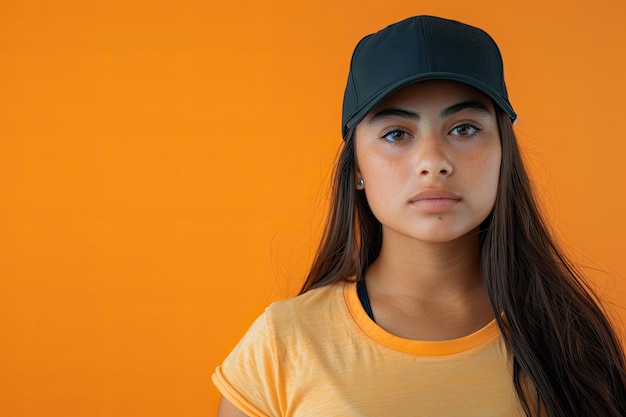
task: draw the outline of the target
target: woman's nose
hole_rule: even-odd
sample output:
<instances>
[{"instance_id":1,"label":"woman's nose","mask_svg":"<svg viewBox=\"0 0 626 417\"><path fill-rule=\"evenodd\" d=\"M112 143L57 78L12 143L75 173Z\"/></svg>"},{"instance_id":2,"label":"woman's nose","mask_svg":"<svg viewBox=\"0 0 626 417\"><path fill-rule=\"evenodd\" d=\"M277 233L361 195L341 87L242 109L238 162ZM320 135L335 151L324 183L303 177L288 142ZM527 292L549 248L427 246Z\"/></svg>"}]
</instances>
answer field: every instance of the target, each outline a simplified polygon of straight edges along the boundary
<instances>
[{"instance_id":1,"label":"woman's nose","mask_svg":"<svg viewBox=\"0 0 626 417\"><path fill-rule=\"evenodd\" d=\"M417 176L439 176L446 177L452 174L453 170L453 166L448 154L446 146L445 139L434 133L428 133L419 138L419 144L417 148L417 158L415 171Z\"/></svg>"}]
</instances>

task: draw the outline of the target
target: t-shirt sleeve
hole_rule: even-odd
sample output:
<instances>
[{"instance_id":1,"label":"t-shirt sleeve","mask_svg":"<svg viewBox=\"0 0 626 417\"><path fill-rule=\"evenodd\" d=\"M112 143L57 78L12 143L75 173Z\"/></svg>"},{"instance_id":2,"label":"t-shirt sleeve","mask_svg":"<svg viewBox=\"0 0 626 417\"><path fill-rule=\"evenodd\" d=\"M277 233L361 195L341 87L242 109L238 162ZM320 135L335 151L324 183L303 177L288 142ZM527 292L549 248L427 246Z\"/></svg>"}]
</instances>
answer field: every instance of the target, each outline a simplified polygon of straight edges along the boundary
<instances>
[{"instance_id":1,"label":"t-shirt sleeve","mask_svg":"<svg viewBox=\"0 0 626 417\"><path fill-rule=\"evenodd\" d=\"M238 408L250 417L277 417L281 415L277 385L277 364L271 328L268 324L268 311L266 310L253 324L244 336L222 364L216 370L212 377L213 382L222 395Z\"/></svg>"}]
</instances>

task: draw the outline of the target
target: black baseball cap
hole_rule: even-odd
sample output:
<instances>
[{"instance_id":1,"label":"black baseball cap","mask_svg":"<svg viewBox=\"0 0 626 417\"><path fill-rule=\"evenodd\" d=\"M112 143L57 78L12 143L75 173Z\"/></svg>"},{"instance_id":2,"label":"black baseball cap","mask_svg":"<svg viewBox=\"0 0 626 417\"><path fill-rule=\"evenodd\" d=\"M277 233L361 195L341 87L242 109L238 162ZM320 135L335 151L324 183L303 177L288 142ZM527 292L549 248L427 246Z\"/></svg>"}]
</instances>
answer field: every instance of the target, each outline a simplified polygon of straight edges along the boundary
<instances>
[{"instance_id":1,"label":"black baseball cap","mask_svg":"<svg viewBox=\"0 0 626 417\"><path fill-rule=\"evenodd\" d=\"M347 85L344 96L342 120L342 132L344 137L349 128L355 127L372 109L391 94L405 86L420 81L437 79L461 82L471 86L486 94L514 120L517 117L509 101L504 79L502 57L494 40L484 30L456 21L430 16L414 16L391 25L362 39L355 48L351 62Z\"/></svg>"}]
</instances>

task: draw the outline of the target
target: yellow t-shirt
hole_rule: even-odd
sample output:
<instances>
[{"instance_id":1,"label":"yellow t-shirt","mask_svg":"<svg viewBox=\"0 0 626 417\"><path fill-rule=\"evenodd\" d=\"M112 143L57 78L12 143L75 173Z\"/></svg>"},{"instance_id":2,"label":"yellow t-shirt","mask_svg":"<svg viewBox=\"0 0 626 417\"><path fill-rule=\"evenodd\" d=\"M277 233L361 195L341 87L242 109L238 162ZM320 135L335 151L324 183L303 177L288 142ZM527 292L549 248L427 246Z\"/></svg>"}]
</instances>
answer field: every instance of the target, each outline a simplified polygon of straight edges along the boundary
<instances>
[{"instance_id":1,"label":"yellow t-shirt","mask_svg":"<svg viewBox=\"0 0 626 417\"><path fill-rule=\"evenodd\" d=\"M223 396L249 416L312 416L386 416L401 417L432 416L451 417L524 416L512 383L510 359L495 320L473 334L458 339L443 341L417 341L400 338L385 331L368 317L359 300L354 283L340 283L315 289L293 299L274 303L258 318L243 338L213 375L213 381Z\"/></svg>"}]
</instances>

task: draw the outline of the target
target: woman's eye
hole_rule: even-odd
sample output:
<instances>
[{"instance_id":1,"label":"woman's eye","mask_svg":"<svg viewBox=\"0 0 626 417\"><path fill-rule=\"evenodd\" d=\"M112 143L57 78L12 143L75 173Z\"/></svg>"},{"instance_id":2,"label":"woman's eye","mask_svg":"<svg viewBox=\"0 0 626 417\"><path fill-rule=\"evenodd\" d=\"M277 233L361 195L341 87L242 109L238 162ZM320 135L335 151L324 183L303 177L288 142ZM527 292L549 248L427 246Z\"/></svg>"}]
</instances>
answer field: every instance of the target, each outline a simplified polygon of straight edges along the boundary
<instances>
[{"instance_id":1,"label":"woman's eye","mask_svg":"<svg viewBox=\"0 0 626 417\"><path fill-rule=\"evenodd\" d=\"M451 130L451 133L457 136L464 137L469 137L474 135L478 133L481 129L478 127L471 124L466 123L455 127Z\"/></svg>"},{"instance_id":2,"label":"woman's eye","mask_svg":"<svg viewBox=\"0 0 626 417\"><path fill-rule=\"evenodd\" d=\"M383 134L381 137L391 142L399 142L404 140L408 138L409 134L406 132L402 130L396 129Z\"/></svg>"}]
</instances>

